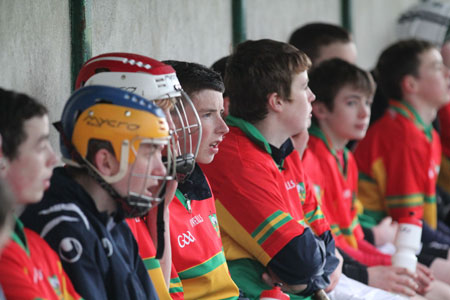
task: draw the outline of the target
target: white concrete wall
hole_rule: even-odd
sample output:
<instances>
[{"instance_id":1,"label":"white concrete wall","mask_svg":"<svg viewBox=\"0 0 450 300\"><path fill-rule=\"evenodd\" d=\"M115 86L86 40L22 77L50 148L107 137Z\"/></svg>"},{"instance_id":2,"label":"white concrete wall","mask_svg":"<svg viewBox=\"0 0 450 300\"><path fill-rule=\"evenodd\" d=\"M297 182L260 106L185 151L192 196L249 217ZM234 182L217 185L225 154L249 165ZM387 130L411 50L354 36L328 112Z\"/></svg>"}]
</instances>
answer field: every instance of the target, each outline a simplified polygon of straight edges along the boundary
<instances>
[{"instance_id":1,"label":"white concrete wall","mask_svg":"<svg viewBox=\"0 0 450 300\"><path fill-rule=\"evenodd\" d=\"M230 53L232 40L232 21L231 0L92 0L92 56L109 51L128 51L147 55L161 60L172 59L195 61L209 66L219 58ZM64 103L70 95L70 37L69 0L0 0L0 86L6 88L25 92L41 100L50 108L51 120L58 120ZM246 0L246 26L248 39L268 38L285 41L296 28L306 23L314 21L323 21L339 24L341 20L340 0ZM399 13L420 0L353 0L353 30L359 53L358 64L365 68L372 68L381 50L395 39L394 23ZM56 135L53 130L52 141L56 141Z\"/></svg>"},{"instance_id":2,"label":"white concrete wall","mask_svg":"<svg viewBox=\"0 0 450 300\"><path fill-rule=\"evenodd\" d=\"M390 44L396 41L395 25L400 13L404 11L414 4L420 2L416 0L377 0L373 1L363 0L354 0L352 9L353 11L353 32L358 51L358 65L367 69L372 69L375 65L382 50Z\"/></svg>"},{"instance_id":3,"label":"white concrete wall","mask_svg":"<svg viewBox=\"0 0 450 300\"><path fill-rule=\"evenodd\" d=\"M336 24L340 24L340 0L280 0L276 1L270 0L247 0L246 4L247 20L247 39L255 39L268 38L283 41L287 41L294 30L306 23L317 21L322 21Z\"/></svg>"},{"instance_id":4,"label":"white concrete wall","mask_svg":"<svg viewBox=\"0 0 450 300\"><path fill-rule=\"evenodd\" d=\"M231 47L232 34L231 15L231 1L225 0L154 0L150 1L134 0L93 0L92 15L92 53L96 55L104 52L119 51L133 52L149 56L159 60L172 59L192 61L198 62L209 66L219 58L229 54Z\"/></svg>"}]
</instances>

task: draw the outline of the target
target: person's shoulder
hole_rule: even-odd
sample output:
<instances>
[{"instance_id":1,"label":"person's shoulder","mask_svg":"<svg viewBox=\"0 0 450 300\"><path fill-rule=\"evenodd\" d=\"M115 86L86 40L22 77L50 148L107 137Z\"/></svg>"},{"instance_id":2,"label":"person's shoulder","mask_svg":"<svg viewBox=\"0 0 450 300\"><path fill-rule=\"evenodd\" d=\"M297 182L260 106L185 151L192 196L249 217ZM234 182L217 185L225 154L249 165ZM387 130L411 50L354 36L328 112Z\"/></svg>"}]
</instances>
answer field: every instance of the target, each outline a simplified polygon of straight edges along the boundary
<instances>
[{"instance_id":1,"label":"person's shoulder","mask_svg":"<svg viewBox=\"0 0 450 300\"><path fill-rule=\"evenodd\" d=\"M48 266L53 265L59 261L59 258L56 253L50 246L39 234L28 228L24 228L24 232L26 236L29 248L32 255L32 260L38 259L41 261L46 261Z\"/></svg>"},{"instance_id":2,"label":"person's shoulder","mask_svg":"<svg viewBox=\"0 0 450 300\"><path fill-rule=\"evenodd\" d=\"M21 264L21 260L22 262L27 256L25 249L18 244L15 240L11 239L6 243L6 244L4 248L0 257L0 264L2 264L2 266L5 261L16 263L14 264Z\"/></svg>"},{"instance_id":3,"label":"person's shoulder","mask_svg":"<svg viewBox=\"0 0 450 300\"><path fill-rule=\"evenodd\" d=\"M258 145L248 137L245 134L240 128L230 126L230 132L225 137L223 141L219 146L219 152L211 163L207 165L201 165L209 179L210 172L219 172L221 173L230 172L237 175L238 170L246 170L249 168L257 168L268 164L272 166L272 159L265 149L263 149L261 145Z\"/></svg>"},{"instance_id":4,"label":"person's shoulder","mask_svg":"<svg viewBox=\"0 0 450 300\"><path fill-rule=\"evenodd\" d=\"M370 148L372 151L378 149L388 149L392 151L399 146L404 146L409 143L411 136L415 134L410 122L394 110L388 109L383 116L373 124L370 127L367 132L365 137L359 142L357 148Z\"/></svg>"}]
</instances>

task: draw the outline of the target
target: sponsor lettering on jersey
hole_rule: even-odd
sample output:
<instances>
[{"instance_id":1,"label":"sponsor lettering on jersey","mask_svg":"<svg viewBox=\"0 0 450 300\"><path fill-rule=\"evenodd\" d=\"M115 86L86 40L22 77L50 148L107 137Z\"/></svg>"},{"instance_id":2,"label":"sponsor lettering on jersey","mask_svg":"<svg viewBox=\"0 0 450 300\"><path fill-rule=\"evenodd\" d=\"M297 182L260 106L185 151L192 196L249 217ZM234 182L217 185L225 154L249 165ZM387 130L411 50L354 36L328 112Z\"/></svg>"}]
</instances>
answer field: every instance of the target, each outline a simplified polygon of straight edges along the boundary
<instances>
[{"instance_id":1,"label":"sponsor lettering on jersey","mask_svg":"<svg viewBox=\"0 0 450 300\"><path fill-rule=\"evenodd\" d=\"M285 180L285 184L286 190L290 190L296 187L294 180L290 179L292 180L286 181Z\"/></svg>"},{"instance_id":2,"label":"sponsor lettering on jersey","mask_svg":"<svg viewBox=\"0 0 450 300\"><path fill-rule=\"evenodd\" d=\"M196 240L195 238L190 231L185 232L187 233L183 233L179 235L178 234L177 240L180 247L183 248L188 245L195 242Z\"/></svg>"},{"instance_id":3,"label":"sponsor lettering on jersey","mask_svg":"<svg viewBox=\"0 0 450 300\"><path fill-rule=\"evenodd\" d=\"M432 179L437 177L439 173L440 169L439 165L434 162L436 161L432 160L431 159L431 163L428 171L428 175L429 179Z\"/></svg>"},{"instance_id":4,"label":"sponsor lettering on jersey","mask_svg":"<svg viewBox=\"0 0 450 300\"><path fill-rule=\"evenodd\" d=\"M352 191L349 189L345 189L342 194L343 199L348 199L352 197Z\"/></svg>"},{"instance_id":5,"label":"sponsor lettering on jersey","mask_svg":"<svg viewBox=\"0 0 450 300\"><path fill-rule=\"evenodd\" d=\"M193 218L190 219L190 224L192 227L196 227L194 226L198 225L203 222L203 219L200 214L195 215Z\"/></svg>"},{"instance_id":6,"label":"sponsor lettering on jersey","mask_svg":"<svg viewBox=\"0 0 450 300\"><path fill-rule=\"evenodd\" d=\"M33 282L36 283L37 283L43 279L43 274L42 270L35 267L33 270Z\"/></svg>"}]
</instances>

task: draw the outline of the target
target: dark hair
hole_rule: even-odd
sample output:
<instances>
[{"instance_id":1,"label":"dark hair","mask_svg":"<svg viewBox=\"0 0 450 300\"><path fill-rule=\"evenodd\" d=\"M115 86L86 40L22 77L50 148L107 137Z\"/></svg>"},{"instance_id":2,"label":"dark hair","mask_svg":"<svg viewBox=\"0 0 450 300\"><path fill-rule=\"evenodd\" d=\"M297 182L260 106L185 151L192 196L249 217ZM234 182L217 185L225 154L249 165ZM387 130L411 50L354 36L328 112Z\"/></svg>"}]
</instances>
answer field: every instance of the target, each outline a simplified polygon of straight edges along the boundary
<instances>
[{"instance_id":1,"label":"dark hair","mask_svg":"<svg viewBox=\"0 0 450 300\"><path fill-rule=\"evenodd\" d=\"M320 48L337 42L344 43L348 43L352 41L352 39L348 31L341 27L336 25L324 23L309 23L299 28L292 33L289 42L291 44L308 55L314 66L316 61L320 54Z\"/></svg>"},{"instance_id":2,"label":"dark hair","mask_svg":"<svg viewBox=\"0 0 450 300\"><path fill-rule=\"evenodd\" d=\"M14 196L11 190L7 186L5 181L0 179L0 231L6 226L8 221L13 219L11 217L13 213L14 203ZM1 248L0 251L1 253Z\"/></svg>"},{"instance_id":3,"label":"dark hair","mask_svg":"<svg viewBox=\"0 0 450 300\"><path fill-rule=\"evenodd\" d=\"M420 63L420 54L435 47L430 42L419 40L410 39L397 42L393 44L384 50L378 60L375 71L375 75L378 79L378 84L384 95L388 98L399 100L403 100L403 95L401 85L403 78L408 75L418 77Z\"/></svg>"},{"instance_id":4,"label":"dark hair","mask_svg":"<svg viewBox=\"0 0 450 300\"><path fill-rule=\"evenodd\" d=\"M170 65L175 69L177 77L184 91L191 97L196 93L206 89L209 89L223 93L225 89L224 84L220 75L220 74L205 66L200 64L190 62L171 60L163 61L163 63Z\"/></svg>"},{"instance_id":5,"label":"dark hair","mask_svg":"<svg viewBox=\"0 0 450 300\"><path fill-rule=\"evenodd\" d=\"M254 41L247 41L238 45L233 55L230 56L227 63L225 82L227 92L230 98L230 106L229 110L231 115L241 118L251 123L264 119L268 112L267 105L267 96L272 93L278 93L280 97L288 101L290 95L293 76L309 69L311 63L309 59L305 54L294 47L286 43L265 39Z\"/></svg>"},{"instance_id":6,"label":"dark hair","mask_svg":"<svg viewBox=\"0 0 450 300\"><path fill-rule=\"evenodd\" d=\"M226 66L229 56L224 56L226 57L223 57L214 63L213 64L211 67L211 69L212 69L220 74L223 80L225 77ZM224 97L228 96L227 95L226 89L223 94Z\"/></svg>"},{"instance_id":7,"label":"dark hair","mask_svg":"<svg viewBox=\"0 0 450 300\"><path fill-rule=\"evenodd\" d=\"M100 149L105 149L109 152L115 157L115 152L111 142L106 140L96 139L92 138L88 141L87 152L85 159L90 163L95 166L96 166L95 160L95 156ZM84 167L80 168L68 165L66 168L73 177L79 177L84 176L89 174L88 170Z\"/></svg>"},{"instance_id":8,"label":"dark hair","mask_svg":"<svg viewBox=\"0 0 450 300\"><path fill-rule=\"evenodd\" d=\"M2 137L2 149L4 156L10 160L15 159L18 155L18 147L28 138L24 129L24 122L35 117L41 117L48 114L47 108L42 104L36 100L24 94L18 93L11 91L0 89L0 133Z\"/></svg>"},{"instance_id":9,"label":"dark hair","mask_svg":"<svg viewBox=\"0 0 450 300\"><path fill-rule=\"evenodd\" d=\"M335 97L344 86L349 86L365 94L369 97L373 96L375 89L375 83L370 73L348 62L338 58L334 58L323 62L309 72L309 87L316 96L316 102L323 102L329 111L333 111Z\"/></svg>"}]
</instances>

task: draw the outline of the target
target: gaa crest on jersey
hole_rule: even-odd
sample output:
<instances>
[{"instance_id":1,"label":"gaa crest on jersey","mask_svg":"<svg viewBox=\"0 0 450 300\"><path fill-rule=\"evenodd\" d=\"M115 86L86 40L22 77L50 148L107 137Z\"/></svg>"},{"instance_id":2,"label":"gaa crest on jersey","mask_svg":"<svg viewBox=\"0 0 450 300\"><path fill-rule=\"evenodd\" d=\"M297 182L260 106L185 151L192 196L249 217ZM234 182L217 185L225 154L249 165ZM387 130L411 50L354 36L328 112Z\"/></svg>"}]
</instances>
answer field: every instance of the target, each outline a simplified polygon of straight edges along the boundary
<instances>
[{"instance_id":1,"label":"gaa crest on jersey","mask_svg":"<svg viewBox=\"0 0 450 300\"><path fill-rule=\"evenodd\" d=\"M73 263L78 261L80 258L82 254L83 250L83 248L81 244L77 239L71 237L67 237L63 239L62 239L59 245L59 247L58 251L60 258L69 263Z\"/></svg>"},{"instance_id":2,"label":"gaa crest on jersey","mask_svg":"<svg viewBox=\"0 0 450 300\"><path fill-rule=\"evenodd\" d=\"M211 213L209 216L210 221L216 231L217 234L220 239L220 231L217 218L216 215L217 214Z\"/></svg>"},{"instance_id":3,"label":"gaa crest on jersey","mask_svg":"<svg viewBox=\"0 0 450 300\"><path fill-rule=\"evenodd\" d=\"M297 184L297 189L300 199L301 203L304 204L306 197L306 191L305 186L303 182L301 182Z\"/></svg>"},{"instance_id":4,"label":"gaa crest on jersey","mask_svg":"<svg viewBox=\"0 0 450 300\"><path fill-rule=\"evenodd\" d=\"M313 185L315 195L318 203L320 205L322 204L322 200L323 192L320 186L316 184Z\"/></svg>"},{"instance_id":5,"label":"gaa crest on jersey","mask_svg":"<svg viewBox=\"0 0 450 300\"><path fill-rule=\"evenodd\" d=\"M62 296L61 285L59 280L57 276L55 275L54 275L47 278L50 284L57 295L61 297Z\"/></svg>"}]
</instances>

